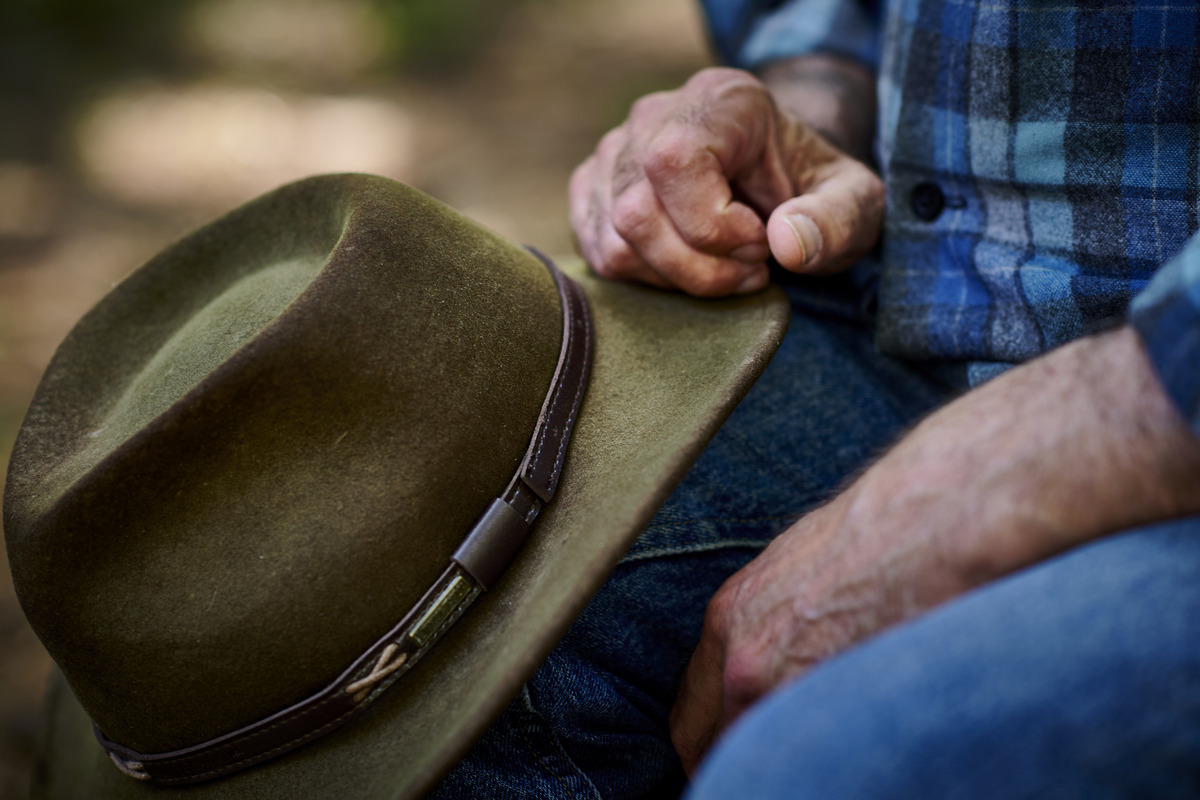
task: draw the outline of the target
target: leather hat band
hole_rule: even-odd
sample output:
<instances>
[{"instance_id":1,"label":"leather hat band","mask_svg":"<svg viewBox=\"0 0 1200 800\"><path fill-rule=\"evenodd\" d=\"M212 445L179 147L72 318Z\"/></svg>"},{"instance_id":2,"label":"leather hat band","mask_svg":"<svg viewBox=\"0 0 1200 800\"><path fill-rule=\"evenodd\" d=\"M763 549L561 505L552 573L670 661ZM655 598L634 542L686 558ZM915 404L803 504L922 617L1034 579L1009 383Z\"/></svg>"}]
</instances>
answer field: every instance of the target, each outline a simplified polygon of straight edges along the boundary
<instances>
[{"instance_id":1,"label":"leather hat band","mask_svg":"<svg viewBox=\"0 0 1200 800\"><path fill-rule=\"evenodd\" d=\"M501 496L495 500L466 537L439 578L398 623L325 688L290 707L240 729L196 745L166 753L142 754L107 739L97 726L94 733L118 769L136 779L166 785L196 783L234 773L290 751L331 732L354 717L414 666L476 599L494 583L518 551L541 510L555 494L566 450L588 380L592 349L592 329L589 309L583 290L542 255L535 252L554 276L560 297L563 316L563 335L558 363L522 464Z\"/></svg>"}]
</instances>

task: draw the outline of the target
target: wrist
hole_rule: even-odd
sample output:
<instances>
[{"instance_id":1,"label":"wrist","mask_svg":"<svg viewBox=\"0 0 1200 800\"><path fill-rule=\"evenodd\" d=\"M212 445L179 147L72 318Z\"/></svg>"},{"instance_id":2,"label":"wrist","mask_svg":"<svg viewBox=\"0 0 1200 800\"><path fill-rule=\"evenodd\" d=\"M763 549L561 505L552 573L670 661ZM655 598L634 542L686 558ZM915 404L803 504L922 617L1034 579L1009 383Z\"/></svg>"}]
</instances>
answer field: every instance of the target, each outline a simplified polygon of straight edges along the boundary
<instances>
[{"instance_id":1,"label":"wrist","mask_svg":"<svg viewBox=\"0 0 1200 800\"><path fill-rule=\"evenodd\" d=\"M760 70L760 78L770 92L780 110L791 118L809 125L836 147L864 163L871 162L875 121L876 93L874 75L855 61L827 55L807 55L768 64Z\"/></svg>"},{"instance_id":2,"label":"wrist","mask_svg":"<svg viewBox=\"0 0 1200 800\"><path fill-rule=\"evenodd\" d=\"M859 517L869 513L878 525L905 518L924 531L944 564L966 587L990 580L1100 536L1200 511L1200 444L1157 381L1133 330L1125 328L1072 343L1016 369L969 393L927 418L860 479Z\"/></svg>"}]
</instances>

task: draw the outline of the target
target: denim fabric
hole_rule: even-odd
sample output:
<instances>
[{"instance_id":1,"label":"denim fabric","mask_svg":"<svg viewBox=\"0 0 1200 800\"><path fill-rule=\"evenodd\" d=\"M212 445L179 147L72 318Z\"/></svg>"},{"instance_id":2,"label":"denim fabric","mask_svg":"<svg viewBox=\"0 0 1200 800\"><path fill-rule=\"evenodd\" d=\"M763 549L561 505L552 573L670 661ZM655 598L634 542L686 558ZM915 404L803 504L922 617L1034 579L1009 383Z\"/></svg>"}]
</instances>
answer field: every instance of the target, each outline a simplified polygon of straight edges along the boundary
<instances>
[{"instance_id":1,"label":"denim fabric","mask_svg":"<svg viewBox=\"0 0 1200 800\"><path fill-rule=\"evenodd\" d=\"M850 275L842 279L819 281L794 280L785 287L794 301L791 329L776 357L569 632L514 701L433 795L437 798L629 798L677 796L684 777L668 737L667 718L681 674L698 639L706 603L722 582L802 513L828 496L841 482L914 421L963 387L965 369L916 366L880 356L874 348L870 324Z\"/></svg>"},{"instance_id":2,"label":"denim fabric","mask_svg":"<svg viewBox=\"0 0 1200 800\"><path fill-rule=\"evenodd\" d=\"M1200 611L1200 518L1191 518L1101 540L986 587L830 661L766 699L733 727L701 770L689 800L741 797L837 800L841 798L1007 800L1011 798L1192 798L1200 796L1200 651L1195 642Z\"/></svg>"}]
</instances>

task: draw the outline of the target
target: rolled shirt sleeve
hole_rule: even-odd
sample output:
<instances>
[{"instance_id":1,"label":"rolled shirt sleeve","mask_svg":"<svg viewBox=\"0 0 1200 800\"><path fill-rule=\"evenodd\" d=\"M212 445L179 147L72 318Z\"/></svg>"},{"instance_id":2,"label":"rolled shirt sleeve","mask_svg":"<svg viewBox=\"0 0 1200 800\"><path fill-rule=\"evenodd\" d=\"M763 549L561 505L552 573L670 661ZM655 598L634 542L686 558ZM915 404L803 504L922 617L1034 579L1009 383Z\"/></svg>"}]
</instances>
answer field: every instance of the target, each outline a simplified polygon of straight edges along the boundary
<instances>
[{"instance_id":1,"label":"rolled shirt sleeve","mask_svg":"<svg viewBox=\"0 0 1200 800\"><path fill-rule=\"evenodd\" d=\"M1137 295L1131 305L1129 315L1130 322L1139 333L1164 387L1190 424L1195 433L1200 437L1200 235L1195 235L1187 243L1181 252L1158 271L1145 289Z\"/></svg>"},{"instance_id":2,"label":"rolled shirt sleeve","mask_svg":"<svg viewBox=\"0 0 1200 800\"><path fill-rule=\"evenodd\" d=\"M770 62L811 53L833 54L855 60L872 70L877 69L879 61L879 4L876 0L718 0L701 0L708 22L711 39L718 56L727 64L752 71Z\"/></svg>"}]
</instances>

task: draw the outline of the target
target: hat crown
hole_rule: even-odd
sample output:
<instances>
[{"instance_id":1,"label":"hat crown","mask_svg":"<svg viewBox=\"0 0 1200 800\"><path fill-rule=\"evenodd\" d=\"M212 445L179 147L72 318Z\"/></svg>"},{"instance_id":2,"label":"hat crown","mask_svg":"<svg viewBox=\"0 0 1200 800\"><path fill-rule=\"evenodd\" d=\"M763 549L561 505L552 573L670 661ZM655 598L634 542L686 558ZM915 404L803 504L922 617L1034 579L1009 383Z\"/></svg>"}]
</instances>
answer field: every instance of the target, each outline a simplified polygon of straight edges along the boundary
<instances>
[{"instance_id":1,"label":"hat crown","mask_svg":"<svg viewBox=\"0 0 1200 800\"><path fill-rule=\"evenodd\" d=\"M75 328L50 366L15 445L5 503L5 527L15 582L31 622L104 733L135 749L154 753L195 744L271 714L324 686L404 614L447 564L450 554L520 463L557 360L562 326L554 280L535 257L405 186L366 176L335 176L295 183L244 207L180 242L125 281Z\"/></svg>"},{"instance_id":2,"label":"hat crown","mask_svg":"<svg viewBox=\"0 0 1200 800\"><path fill-rule=\"evenodd\" d=\"M62 488L72 484L119 445L171 407L286 309L322 268L329 251L323 250L274 262L243 275L231 276L230 283L200 309L180 309L179 317L171 321L179 327L149 355L142 367L108 392L117 395L107 408L98 409L93 431L75 442L75 449L65 454L49 481Z\"/></svg>"}]
</instances>

